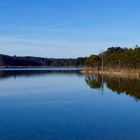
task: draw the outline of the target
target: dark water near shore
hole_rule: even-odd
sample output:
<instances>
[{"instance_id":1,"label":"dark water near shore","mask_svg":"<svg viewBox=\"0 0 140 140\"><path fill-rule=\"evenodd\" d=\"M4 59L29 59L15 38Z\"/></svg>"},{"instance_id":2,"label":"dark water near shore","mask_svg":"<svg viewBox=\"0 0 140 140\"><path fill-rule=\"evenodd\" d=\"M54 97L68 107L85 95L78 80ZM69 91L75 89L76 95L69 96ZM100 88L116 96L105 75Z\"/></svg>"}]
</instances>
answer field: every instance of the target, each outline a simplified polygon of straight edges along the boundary
<instances>
[{"instance_id":1,"label":"dark water near shore","mask_svg":"<svg viewBox=\"0 0 140 140\"><path fill-rule=\"evenodd\" d=\"M59 69L55 68L51 69L2 69L0 71L0 140L125 140L140 140L140 81L136 79L113 77L99 75L93 76L85 76L80 73L81 69L73 68L74 69L68 68Z\"/></svg>"}]
</instances>

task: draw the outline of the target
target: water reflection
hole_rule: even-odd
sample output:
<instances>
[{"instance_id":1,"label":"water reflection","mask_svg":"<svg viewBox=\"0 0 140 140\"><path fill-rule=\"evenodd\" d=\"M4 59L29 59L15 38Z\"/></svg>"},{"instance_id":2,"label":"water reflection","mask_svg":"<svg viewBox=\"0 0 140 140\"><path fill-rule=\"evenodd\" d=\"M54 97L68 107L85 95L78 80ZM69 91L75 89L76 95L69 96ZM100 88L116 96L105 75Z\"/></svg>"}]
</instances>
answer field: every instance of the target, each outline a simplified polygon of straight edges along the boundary
<instances>
[{"instance_id":1,"label":"water reflection","mask_svg":"<svg viewBox=\"0 0 140 140\"><path fill-rule=\"evenodd\" d=\"M103 88L106 87L112 90L113 92L111 93L123 94L130 95L128 96L135 97L133 98L137 100L136 101L140 100L140 80L138 79L127 78L121 77L101 75L98 75L90 76L89 75L85 77L85 79L86 83L91 87L89 88L96 89L102 89L103 92Z\"/></svg>"},{"instance_id":2,"label":"water reflection","mask_svg":"<svg viewBox=\"0 0 140 140\"><path fill-rule=\"evenodd\" d=\"M117 77L113 76L99 75L87 75L86 77L85 75L85 80L88 86L93 89L101 90L101 94L104 94L104 89L107 88L112 90L113 92L111 93L124 94L134 97L135 100L136 98L136 101L140 100L140 80L136 79L128 78ZM62 75L71 76L73 75L82 77L82 75L78 69L77 70L75 69L71 70L67 69L60 69L54 70L56 69L51 70L47 69L29 69L27 70L0 70L0 80L11 78L24 77L34 77L39 76L56 75Z\"/></svg>"},{"instance_id":3,"label":"water reflection","mask_svg":"<svg viewBox=\"0 0 140 140\"><path fill-rule=\"evenodd\" d=\"M91 88L95 89L99 89L102 88L103 84L102 83L102 79L101 78L103 77L99 76L86 76L85 80L86 82L90 87Z\"/></svg>"},{"instance_id":4,"label":"water reflection","mask_svg":"<svg viewBox=\"0 0 140 140\"><path fill-rule=\"evenodd\" d=\"M45 139L54 140L91 140L95 139L100 140L118 140L130 139L139 140L140 138L139 132L140 128L140 104L132 101L126 96L116 96L111 90L107 90L107 87L119 93L125 92L134 97L139 99L138 92L139 94L139 81L124 79L114 77L106 77L102 75L92 76L86 76L86 81L88 85L92 88L97 90L92 90L86 85L84 76L80 74L80 70L76 71L66 70L53 70L49 71L45 69L15 70L9 70L0 71L0 113L1 111L0 120L0 140L4 139L5 140L40 140L38 139L47 140ZM101 97L97 94L100 89L103 91L105 96ZM109 94L105 93L109 92Z\"/></svg>"},{"instance_id":5,"label":"water reflection","mask_svg":"<svg viewBox=\"0 0 140 140\"><path fill-rule=\"evenodd\" d=\"M54 75L59 74L59 75L61 74L66 75L64 74L69 75L74 75L74 74L78 76L79 76L83 75L79 72L81 71L77 69L78 70L74 69L73 70L65 69L60 69L62 70L58 69L57 70L53 69L55 70L49 69L51 70L47 69L48 70L44 69L30 69L26 70L0 70L0 80L2 80L8 78L24 77L28 77L39 76L47 75L52 74L50 75L56 74Z\"/></svg>"}]
</instances>

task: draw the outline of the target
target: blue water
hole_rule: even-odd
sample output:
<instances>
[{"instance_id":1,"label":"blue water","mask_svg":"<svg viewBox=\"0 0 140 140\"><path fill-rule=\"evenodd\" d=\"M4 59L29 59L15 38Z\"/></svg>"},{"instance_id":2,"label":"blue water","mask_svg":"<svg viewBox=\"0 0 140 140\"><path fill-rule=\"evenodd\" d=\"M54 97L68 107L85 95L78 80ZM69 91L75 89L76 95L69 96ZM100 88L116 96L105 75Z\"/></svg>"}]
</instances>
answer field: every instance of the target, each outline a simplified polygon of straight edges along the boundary
<instances>
[{"instance_id":1,"label":"blue water","mask_svg":"<svg viewBox=\"0 0 140 140\"><path fill-rule=\"evenodd\" d=\"M86 80L87 76L82 75L79 69L72 69L72 71L69 69L37 69L31 72L28 68L21 71L11 69L9 70L1 70L0 73L0 140L125 140L140 140L140 136L139 132L140 128L140 104L138 96L132 95L125 93L126 92L117 94L117 92L108 87L106 82L104 81L101 88L92 88L87 84Z\"/></svg>"}]
</instances>

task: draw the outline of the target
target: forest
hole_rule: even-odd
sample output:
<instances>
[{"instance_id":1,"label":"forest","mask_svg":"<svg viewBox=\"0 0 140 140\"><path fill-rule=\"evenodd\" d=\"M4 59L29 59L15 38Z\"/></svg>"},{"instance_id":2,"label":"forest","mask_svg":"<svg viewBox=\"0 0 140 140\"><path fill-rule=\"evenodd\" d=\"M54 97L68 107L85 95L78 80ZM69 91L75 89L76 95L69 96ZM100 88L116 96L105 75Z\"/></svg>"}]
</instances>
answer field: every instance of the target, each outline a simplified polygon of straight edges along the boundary
<instances>
[{"instance_id":1,"label":"forest","mask_svg":"<svg viewBox=\"0 0 140 140\"><path fill-rule=\"evenodd\" d=\"M41 66L58 67L67 66L71 66L82 67L84 65L86 58L87 57L72 58L68 59L62 58L59 59L55 58L48 58L36 57L32 57L28 56L26 57L12 56L0 54L0 64L1 68L3 66L9 66L7 67L14 66L37 66L37 67Z\"/></svg>"},{"instance_id":2,"label":"forest","mask_svg":"<svg viewBox=\"0 0 140 140\"><path fill-rule=\"evenodd\" d=\"M0 66L40 66L59 67L67 66L82 67L88 67L100 70L103 69L113 68L114 69L139 69L140 67L140 48L137 44L134 48L129 48L113 47L109 48L105 51L102 52L97 55L94 54L88 57L70 58L68 59L64 58L50 58L34 57L28 56L24 57L16 56L12 56L0 54Z\"/></svg>"},{"instance_id":3,"label":"forest","mask_svg":"<svg viewBox=\"0 0 140 140\"><path fill-rule=\"evenodd\" d=\"M139 69L140 67L140 48L137 44L134 48L129 48L113 47L109 48L105 51L100 53L101 54L96 55L92 55L86 59L85 66L90 67L92 67L99 70L103 68L104 69L112 68L115 69L113 68L117 69L115 68L122 69Z\"/></svg>"}]
</instances>

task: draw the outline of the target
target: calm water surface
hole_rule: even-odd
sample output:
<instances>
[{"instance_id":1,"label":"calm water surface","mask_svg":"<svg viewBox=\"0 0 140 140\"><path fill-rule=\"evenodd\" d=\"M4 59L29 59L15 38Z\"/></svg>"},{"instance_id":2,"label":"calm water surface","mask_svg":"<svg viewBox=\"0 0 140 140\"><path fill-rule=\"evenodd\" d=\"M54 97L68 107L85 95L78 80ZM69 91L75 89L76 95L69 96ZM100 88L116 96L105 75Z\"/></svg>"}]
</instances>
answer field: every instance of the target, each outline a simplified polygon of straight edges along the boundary
<instances>
[{"instance_id":1,"label":"calm water surface","mask_svg":"<svg viewBox=\"0 0 140 140\"><path fill-rule=\"evenodd\" d=\"M56 69L1 69L0 72L0 140L125 140L140 140L140 82L136 79L109 77L100 75L92 76L85 76L80 74L80 70L75 68L71 69L64 68L62 69Z\"/></svg>"}]
</instances>

